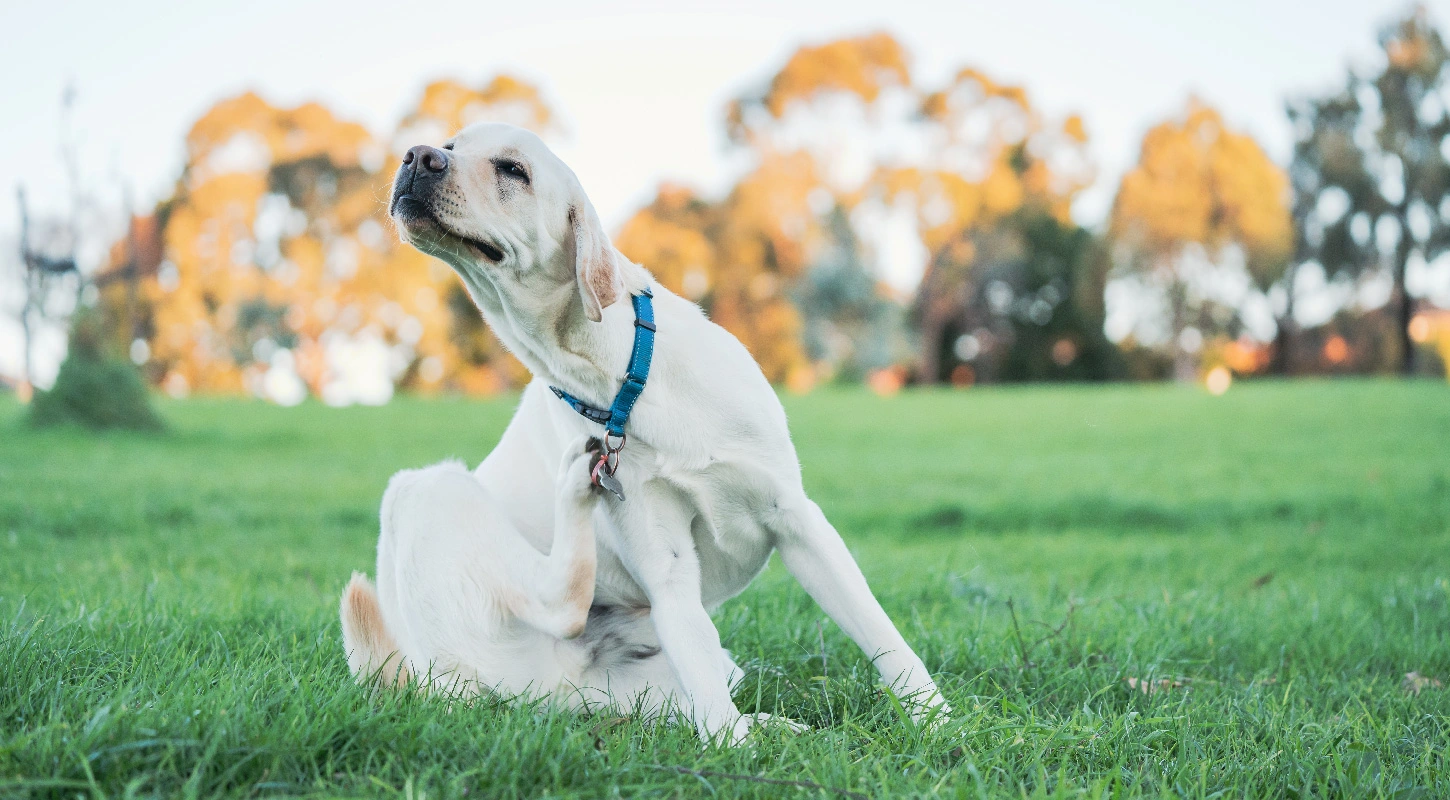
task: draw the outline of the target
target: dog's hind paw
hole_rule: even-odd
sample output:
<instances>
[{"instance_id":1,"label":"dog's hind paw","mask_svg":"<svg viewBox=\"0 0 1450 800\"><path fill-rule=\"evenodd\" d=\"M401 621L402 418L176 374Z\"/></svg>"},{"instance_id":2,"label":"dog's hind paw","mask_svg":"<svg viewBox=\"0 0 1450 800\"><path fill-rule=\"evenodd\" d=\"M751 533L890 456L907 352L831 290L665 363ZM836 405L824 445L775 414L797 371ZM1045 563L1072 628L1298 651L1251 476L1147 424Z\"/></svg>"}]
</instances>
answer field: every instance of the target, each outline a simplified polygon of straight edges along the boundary
<instances>
[{"instance_id":1,"label":"dog's hind paw","mask_svg":"<svg viewBox=\"0 0 1450 800\"><path fill-rule=\"evenodd\" d=\"M773 715L765 713L757 713L744 716L753 721L750 729L780 727L797 734L812 730L809 725L786 717Z\"/></svg>"},{"instance_id":2,"label":"dog's hind paw","mask_svg":"<svg viewBox=\"0 0 1450 800\"><path fill-rule=\"evenodd\" d=\"M565 496L574 498L579 503L591 502L595 489L591 473L595 462L599 459L602 448L597 438L587 437L579 437L566 448L561 461L558 474L558 486Z\"/></svg>"},{"instance_id":3,"label":"dog's hind paw","mask_svg":"<svg viewBox=\"0 0 1450 800\"><path fill-rule=\"evenodd\" d=\"M797 734L809 731L810 727L804 724L784 717L763 713L741 715L729 730L725 732L723 739L716 736L715 741L730 747L748 746L751 735L759 729L782 729Z\"/></svg>"}]
</instances>

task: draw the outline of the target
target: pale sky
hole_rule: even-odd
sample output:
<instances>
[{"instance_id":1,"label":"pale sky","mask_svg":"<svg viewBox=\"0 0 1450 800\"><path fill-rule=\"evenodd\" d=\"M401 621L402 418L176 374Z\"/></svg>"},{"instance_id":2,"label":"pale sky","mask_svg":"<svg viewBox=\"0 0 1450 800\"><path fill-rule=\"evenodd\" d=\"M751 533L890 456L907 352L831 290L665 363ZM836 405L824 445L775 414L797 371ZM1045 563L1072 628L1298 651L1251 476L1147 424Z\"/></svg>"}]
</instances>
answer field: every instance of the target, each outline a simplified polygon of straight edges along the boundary
<instances>
[{"instance_id":1,"label":"pale sky","mask_svg":"<svg viewBox=\"0 0 1450 800\"><path fill-rule=\"evenodd\" d=\"M22 181L41 210L64 207L64 172L57 157L61 93L69 81L78 89L74 119L87 186L113 204L128 183L142 205L166 196L181 167L183 137L193 120L217 100L251 88L281 106L316 100L382 134L388 132L428 80L445 76L478 83L503 70L537 81L565 118L566 134L554 145L580 176L607 225L618 226L666 178L718 193L732 176L721 129L727 99L764 81L798 45L876 30L891 31L910 49L920 84L967 64L1026 87L1034 104L1052 118L1077 111L1085 118L1100 176L1074 209L1080 223L1100 225L1121 172L1133 162L1144 130L1181 109L1192 92L1221 109L1230 124L1256 135L1273 157L1286 163L1291 143L1282 103L1293 94L1325 91L1341 84L1347 63L1371 64L1379 26L1409 6L1388 0L1257 0L1077 2L947 2L827 0L734 0L728 3L631 2L497 2L397 4L363 0L332 4L309 0L169 3L135 2L14 2L0 6L0 76L0 245L11 248L17 226L14 187ZM0 372L13 374L19 329L0 319ZM1450 0L1428 3L1437 21L1450 20ZM0 280L0 311L14 304L15 289Z\"/></svg>"}]
</instances>

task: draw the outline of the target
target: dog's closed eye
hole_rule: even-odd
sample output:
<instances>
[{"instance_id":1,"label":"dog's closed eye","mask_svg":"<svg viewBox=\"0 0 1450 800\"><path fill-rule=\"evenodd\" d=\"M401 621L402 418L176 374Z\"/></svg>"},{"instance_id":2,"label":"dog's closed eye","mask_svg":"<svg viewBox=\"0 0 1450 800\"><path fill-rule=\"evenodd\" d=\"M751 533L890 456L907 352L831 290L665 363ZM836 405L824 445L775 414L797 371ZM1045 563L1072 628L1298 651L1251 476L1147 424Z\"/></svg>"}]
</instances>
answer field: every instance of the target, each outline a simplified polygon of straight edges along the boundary
<instances>
[{"instance_id":1,"label":"dog's closed eye","mask_svg":"<svg viewBox=\"0 0 1450 800\"><path fill-rule=\"evenodd\" d=\"M506 177L522 181L526 185L530 184L530 178L527 172L522 165L515 161L503 158L493 159L497 175Z\"/></svg>"}]
</instances>

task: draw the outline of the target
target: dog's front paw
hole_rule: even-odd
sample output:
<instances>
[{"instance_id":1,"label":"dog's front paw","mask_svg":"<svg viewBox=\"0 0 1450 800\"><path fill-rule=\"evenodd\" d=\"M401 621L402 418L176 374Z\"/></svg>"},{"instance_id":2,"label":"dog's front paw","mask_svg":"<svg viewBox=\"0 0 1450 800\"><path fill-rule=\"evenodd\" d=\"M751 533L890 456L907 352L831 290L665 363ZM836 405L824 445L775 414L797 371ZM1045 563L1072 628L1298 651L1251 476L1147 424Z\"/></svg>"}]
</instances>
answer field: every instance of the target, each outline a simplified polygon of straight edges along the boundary
<instances>
[{"instance_id":1,"label":"dog's front paw","mask_svg":"<svg viewBox=\"0 0 1450 800\"><path fill-rule=\"evenodd\" d=\"M939 731L950 720L952 710L950 706L938 692L933 691L923 699L912 698L908 700L910 716L914 724L932 732Z\"/></svg>"}]
</instances>

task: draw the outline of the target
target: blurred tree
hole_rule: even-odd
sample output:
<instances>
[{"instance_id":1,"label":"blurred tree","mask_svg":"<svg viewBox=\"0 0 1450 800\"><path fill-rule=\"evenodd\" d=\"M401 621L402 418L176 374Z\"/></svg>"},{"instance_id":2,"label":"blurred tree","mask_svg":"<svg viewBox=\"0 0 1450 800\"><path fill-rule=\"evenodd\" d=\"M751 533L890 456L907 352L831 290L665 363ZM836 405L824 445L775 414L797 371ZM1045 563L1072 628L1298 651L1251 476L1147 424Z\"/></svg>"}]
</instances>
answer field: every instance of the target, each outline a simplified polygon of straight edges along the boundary
<instances>
[{"instance_id":1,"label":"blurred tree","mask_svg":"<svg viewBox=\"0 0 1450 800\"><path fill-rule=\"evenodd\" d=\"M902 308L887 298L867 265L863 263L856 235L844 209L838 205L827 215L825 223L826 244L790 293L803 318L802 340L808 357L836 381L860 382L871 372L897 364L910 355L910 343L906 340Z\"/></svg>"},{"instance_id":2,"label":"blurred tree","mask_svg":"<svg viewBox=\"0 0 1450 800\"><path fill-rule=\"evenodd\" d=\"M733 141L756 149L787 150L777 138L780 131L778 125L796 105L808 105L823 98L849 97L868 105L875 102L889 89L910 87L911 79L906 49L889 34L879 32L859 37L842 39L815 46L803 46L794 53L761 91L747 94L730 103L727 114L727 132Z\"/></svg>"},{"instance_id":3,"label":"blurred tree","mask_svg":"<svg viewBox=\"0 0 1450 800\"><path fill-rule=\"evenodd\" d=\"M1116 349L1103 335L1103 293L1107 272L1107 257L1099 241L1089 232L1038 207L1025 207L990 226L965 229L957 241L940 248L926 275L914 309L918 317L930 316L939 327L930 339L938 349L921 363L937 365L938 374L921 376L926 381L948 380L959 385L981 381L1100 380L1126 376L1125 368Z\"/></svg>"},{"instance_id":4,"label":"blurred tree","mask_svg":"<svg viewBox=\"0 0 1450 800\"><path fill-rule=\"evenodd\" d=\"M973 296L992 283L974 275L983 264L1032 263L1035 256L1020 261L1030 242L1023 243L1024 221L1048 217L1070 227L1070 206L1077 193L1091 183L1094 172L1087 150L1087 135L1080 118L1074 115L1051 125L1034 109L1022 87L1000 84L975 69L962 69L946 88L926 95L920 106L936 156L921 169L881 169L875 189L893 197L904 194L914 200L924 243L930 254L927 272L917 293L915 308L920 340L919 377L931 383L951 377L949 354L959 336L956 330ZM994 379L1001 373L990 370L977 378ZM1077 297L1065 295L1057 302Z\"/></svg>"},{"instance_id":5,"label":"blurred tree","mask_svg":"<svg viewBox=\"0 0 1450 800\"><path fill-rule=\"evenodd\" d=\"M749 167L725 197L711 201L670 185L623 227L616 244L742 340L771 380L802 387L825 373L853 374L904 358L906 289L882 284L877 266L903 257L882 241L905 225L932 264L920 291L946 299L917 303L926 334L918 348L924 377L942 380L943 337L961 292L985 285L972 279L977 249L1000 224L1002 241L1022 239L1025 229L1011 219L1023 210L1068 224L1070 202L1092 176L1082 124L1076 116L1049 123L1029 105L1025 92L964 68L943 88L914 86L905 49L888 34L876 34L800 48L762 87L730 104L726 128ZM451 386L480 391L524 379L523 369L498 345L446 268L384 236L383 181L397 164L365 131L314 106L278 110L250 94L218 105L191 132L187 173L165 211L166 257L144 297L153 358L173 384L202 388L256 388L279 358L291 364L316 394L330 382L329 343L369 336L392 352L396 384L420 388ZM553 130L557 118L533 86L503 75L477 88L446 80L429 84L393 138L394 153L418 141L438 140L473 120L502 119L542 130Z\"/></svg>"},{"instance_id":6,"label":"blurred tree","mask_svg":"<svg viewBox=\"0 0 1450 800\"><path fill-rule=\"evenodd\" d=\"M451 79L434 81L425 87L416 107L399 122L394 138L394 149L401 152L419 142L440 141L475 122L505 122L526 128L542 135L557 131L557 115L544 98L538 87L511 75L501 74L476 89Z\"/></svg>"},{"instance_id":7,"label":"blurred tree","mask_svg":"<svg viewBox=\"0 0 1450 800\"><path fill-rule=\"evenodd\" d=\"M711 203L680 187L662 186L653 202L635 214L615 238L615 243L630 259L647 266L665 286L700 304L710 317L740 339L772 382L787 381L806 364L799 340L800 320L797 312L783 292L783 274L792 279L803 268L799 248L771 215L778 199L761 186L772 182L758 173L742 182L723 202Z\"/></svg>"},{"instance_id":8,"label":"blurred tree","mask_svg":"<svg viewBox=\"0 0 1450 800\"><path fill-rule=\"evenodd\" d=\"M1091 183L1094 173L1087 151L1088 138L1080 117L1072 114L1056 124L1049 124L1032 106L1024 88L998 83L976 69L961 69L947 88L925 95L920 112L928 123L934 156L923 176L907 175L907 186L923 195L918 201L928 247L933 250L968 228L998 220L1027 205L1038 208L1066 223L1070 218L1070 206L1079 191ZM899 192L901 177L887 172L887 185Z\"/></svg>"},{"instance_id":9,"label":"blurred tree","mask_svg":"<svg viewBox=\"0 0 1450 800\"><path fill-rule=\"evenodd\" d=\"M75 256L74 226L49 219L36 226L31 219L24 188L17 188L17 201L20 217L19 246L19 264L23 301L17 316L22 332L22 391L30 391L34 381L33 354L35 336L39 328L55 318L57 293L64 290L67 279L83 283Z\"/></svg>"},{"instance_id":10,"label":"blurred tree","mask_svg":"<svg viewBox=\"0 0 1450 800\"><path fill-rule=\"evenodd\" d=\"M526 373L481 324L471 303L457 303L458 282L449 268L396 241L386 214L387 184L399 161L362 126L338 119L317 103L282 110L249 93L218 104L196 122L188 136L186 169L158 222L166 256L143 286L151 360L170 389L266 392L269 373L290 370L316 395L328 396L339 384L338 348L363 342L386 354L391 380L405 387L489 392L525 380ZM554 115L530 85L502 75L476 90L448 80L430 84L399 130L403 146L443 138L468 122L496 118L537 127L550 125ZM131 255L113 252L112 271L118 271ZM121 301L112 291L108 303Z\"/></svg>"},{"instance_id":11,"label":"blurred tree","mask_svg":"<svg viewBox=\"0 0 1450 800\"><path fill-rule=\"evenodd\" d=\"M1295 262L1318 261L1330 278L1352 279L1386 268L1392 277L1398 366L1406 375L1414 372L1415 347L1408 329L1415 309L1404 280L1411 259L1433 260L1450 248L1450 164L1447 159L1450 113L1447 109L1446 45L1421 6L1383 30L1378 38L1386 59L1378 75L1349 74L1345 89L1333 95L1291 103L1288 110L1297 134L1292 172L1295 194Z\"/></svg>"},{"instance_id":12,"label":"blurred tree","mask_svg":"<svg viewBox=\"0 0 1450 800\"><path fill-rule=\"evenodd\" d=\"M142 216L130 215L125 235L113 244L102 266L90 280L97 291L96 301L91 311L107 351L131 356L145 370L147 379L155 383L161 376L156 363L150 359L150 342L154 335L154 310L144 289L149 281L155 281L165 258L162 236L169 208L163 204L153 214Z\"/></svg>"},{"instance_id":13,"label":"blurred tree","mask_svg":"<svg viewBox=\"0 0 1450 800\"><path fill-rule=\"evenodd\" d=\"M123 357L110 351L101 318L92 310L82 310L72 318L67 356L61 365L51 390L37 392L28 415L29 424L39 427L74 423L95 430L118 428L142 431L159 431L165 426L152 407L146 385L133 365Z\"/></svg>"},{"instance_id":14,"label":"blurred tree","mask_svg":"<svg viewBox=\"0 0 1450 800\"><path fill-rule=\"evenodd\" d=\"M1450 381L1450 310L1428 309L1418 313L1412 320L1409 328L1412 340L1433 349L1433 359L1438 361L1439 371Z\"/></svg>"},{"instance_id":15,"label":"blurred tree","mask_svg":"<svg viewBox=\"0 0 1450 800\"><path fill-rule=\"evenodd\" d=\"M58 149L71 205L67 215L36 220L31 218L24 187L17 186L17 203L20 217L19 261L22 304L17 315L22 333L22 392L28 393L33 390L34 373L33 360L35 339L44 327L68 325L71 317L81 311L86 290L90 285L78 254L82 248L83 231L98 227L97 206L81 184L79 162L79 144L72 126L72 117L78 92L73 84L67 84L62 92Z\"/></svg>"},{"instance_id":16,"label":"blurred tree","mask_svg":"<svg viewBox=\"0 0 1450 800\"><path fill-rule=\"evenodd\" d=\"M1109 231L1124 258L1126 268L1165 293L1169 311L1170 347L1178 380L1189 380L1196 376L1195 354L1185 345L1184 336L1195 316L1201 317L1203 298L1194 292L1195 270L1203 263L1237 251L1254 286L1265 291L1283 276L1292 245L1287 178L1251 137L1228 130L1216 110L1192 99L1184 116L1153 127L1143 140L1138 164L1123 177L1113 207Z\"/></svg>"},{"instance_id":17,"label":"blurred tree","mask_svg":"<svg viewBox=\"0 0 1450 800\"><path fill-rule=\"evenodd\" d=\"M385 298L366 298L363 304L348 303L346 283L379 268L357 241L360 232L376 226L375 174L383 166L384 153L364 127L335 119L325 108L312 103L293 109L277 109L249 92L216 105L195 123L187 138L187 163L170 206L163 237L168 261L148 290L156 324L151 352L173 388L184 386L194 390L257 391L263 374L284 351L313 391L320 394L327 376L322 334L346 311L351 333L375 321ZM386 239L377 227L374 243Z\"/></svg>"},{"instance_id":18,"label":"blurred tree","mask_svg":"<svg viewBox=\"0 0 1450 800\"><path fill-rule=\"evenodd\" d=\"M740 338L771 380L802 388L812 384L814 370L801 343L802 319L791 299L792 288L828 244L820 215L844 200L850 179L841 166L860 159L841 158L844 152L858 147L864 139L856 117L891 89L906 90L911 83L905 50L891 36L881 33L799 48L761 89L737 98L728 108L726 123L729 139L746 154L754 166L715 208L710 224L699 231L711 242L714 259L699 265L705 274L695 281L709 287L701 301L713 319ZM640 250L638 237L624 239L636 251Z\"/></svg>"},{"instance_id":19,"label":"blurred tree","mask_svg":"<svg viewBox=\"0 0 1450 800\"><path fill-rule=\"evenodd\" d=\"M969 232L995 223L1028 204L1066 220L1072 196L1092 179L1081 121L1074 117L1049 125L1030 107L1021 88L998 85L979 72L962 69L945 89L927 90L914 85L906 49L890 35L879 33L799 48L759 90L743 95L729 106L726 132L754 166L719 204L662 194L623 229L620 241L625 253L687 287L716 320L743 339L774 381L815 372L855 371L873 366L888 352L892 361L906 357L891 343L906 339L903 308L879 280L872 263L881 261L881 231L894 218L914 219L917 234L935 266L971 254L955 245ZM920 346L921 374L937 380L943 321L932 318ZM970 270L970 261L938 270L922 291L951 293ZM654 246L649 240L668 231L668 246ZM902 141L926 145L904 153ZM863 241L862 226L873 233L874 244ZM827 339L852 344L828 348Z\"/></svg>"},{"instance_id":20,"label":"blurred tree","mask_svg":"<svg viewBox=\"0 0 1450 800\"><path fill-rule=\"evenodd\" d=\"M616 245L632 260L647 266L656 277L673 291L711 310L712 278L719 270L716 248L712 235L720 213L719 207L681 186L666 184L660 186L653 201L628 220L615 238Z\"/></svg>"}]
</instances>

